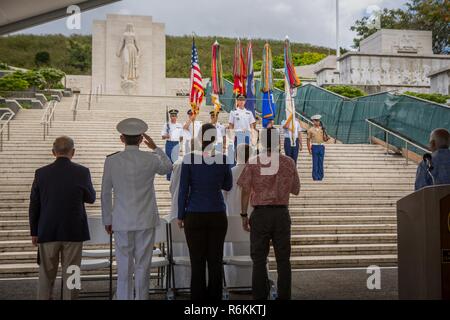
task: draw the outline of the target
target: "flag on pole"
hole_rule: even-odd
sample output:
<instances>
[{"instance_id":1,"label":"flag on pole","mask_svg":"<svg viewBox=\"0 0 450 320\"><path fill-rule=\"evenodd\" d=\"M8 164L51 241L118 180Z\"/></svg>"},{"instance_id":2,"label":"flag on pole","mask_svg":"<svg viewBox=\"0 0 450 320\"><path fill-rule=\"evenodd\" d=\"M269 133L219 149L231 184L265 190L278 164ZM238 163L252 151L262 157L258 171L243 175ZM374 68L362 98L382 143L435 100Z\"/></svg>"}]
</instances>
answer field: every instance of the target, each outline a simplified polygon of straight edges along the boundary
<instances>
[{"instance_id":1,"label":"flag on pole","mask_svg":"<svg viewBox=\"0 0 450 320\"><path fill-rule=\"evenodd\" d=\"M223 75L221 55L221 50L220 45L217 40L216 40L212 46L212 62L211 66L212 78L211 76L212 84L212 92L215 94L222 95L224 92Z\"/></svg>"},{"instance_id":2,"label":"flag on pole","mask_svg":"<svg viewBox=\"0 0 450 320\"><path fill-rule=\"evenodd\" d=\"M212 55L211 70L212 92L211 96L212 102L214 106L214 111L216 115L221 109L221 104L219 100L219 95L224 94L223 73L222 66L220 45L216 40L212 46Z\"/></svg>"},{"instance_id":3,"label":"flag on pole","mask_svg":"<svg viewBox=\"0 0 450 320\"><path fill-rule=\"evenodd\" d=\"M293 97L294 93L294 89L298 87L301 83L298 77L294 66L292 60L289 38L286 36L284 47L284 54L285 76L285 106L286 120L289 125L289 129L291 132L291 146L295 146L295 142L293 139L295 128L295 106Z\"/></svg>"},{"instance_id":4,"label":"flag on pole","mask_svg":"<svg viewBox=\"0 0 450 320\"><path fill-rule=\"evenodd\" d=\"M247 97L245 106L247 110L251 111L255 117L255 107L256 103L255 88L254 76L253 63L253 58L252 45L251 41L248 42L246 51L247 55L247 68L246 91L246 97Z\"/></svg>"},{"instance_id":5,"label":"flag on pole","mask_svg":"<svg viewBox=\"0 0 450 320\"><path fill-rule=\"evenodd\" d=\"M245 95L246 93L245 89L246 71L246 67L243 54L243 51L240 39L238 39L235 46L234 58L233 69L233 80L234 78L233 93L236 95L241 94Z\"/></svg>"},{"instance_id":6,"label":"flag on pole","mask_svg":"<svg viewBox=\"0 0 450 320\"><path fill-rule=\"evenodd\" d=\"M266 42L263 49L263 59L261 73L261 91L263 92L262 103L262 123L263 127L267 127L268 123L275 118L276 110L276 106L274 102L272 93L273 89L273 79L272 58L272 54L271 50L270 45Z\"/></svg>"},{"instance_id":7,"label":"flag on pole","mask_svg":"<svg viewBox=\"0 0 450 320\"><path fill-rule=\"evenodd\" d=\"M195 115L199 113L200 106L203 100L204 92L202 76L199 64L198 53L197 49L195 45L195 41L193 37L192 48L191 69L190 84L191 82L190 98L190 102L192 110Z\"/></svg>"}]
</instances>

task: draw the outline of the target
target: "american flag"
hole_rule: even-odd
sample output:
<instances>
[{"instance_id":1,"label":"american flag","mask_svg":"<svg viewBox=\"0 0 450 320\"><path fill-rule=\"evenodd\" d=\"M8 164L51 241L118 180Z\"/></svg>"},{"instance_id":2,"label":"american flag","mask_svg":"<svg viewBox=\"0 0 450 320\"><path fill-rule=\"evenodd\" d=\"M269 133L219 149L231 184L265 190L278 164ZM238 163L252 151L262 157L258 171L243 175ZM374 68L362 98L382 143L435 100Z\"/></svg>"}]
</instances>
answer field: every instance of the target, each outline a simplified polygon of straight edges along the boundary
<instances>
[{"instance_id":1,"label":"american flag","mask_svg":"<svg viewBox=\"0 0 450 320\"><path fill-rule=\"evenodd\" d=\"M198 56L198 52L193 38L192 48L191 71L191 81L190 102L194 113L198 113L199 109L203 99L204 94L204 90L202 80L202 76L199 64Z\"/></svg>"}]
</instances>

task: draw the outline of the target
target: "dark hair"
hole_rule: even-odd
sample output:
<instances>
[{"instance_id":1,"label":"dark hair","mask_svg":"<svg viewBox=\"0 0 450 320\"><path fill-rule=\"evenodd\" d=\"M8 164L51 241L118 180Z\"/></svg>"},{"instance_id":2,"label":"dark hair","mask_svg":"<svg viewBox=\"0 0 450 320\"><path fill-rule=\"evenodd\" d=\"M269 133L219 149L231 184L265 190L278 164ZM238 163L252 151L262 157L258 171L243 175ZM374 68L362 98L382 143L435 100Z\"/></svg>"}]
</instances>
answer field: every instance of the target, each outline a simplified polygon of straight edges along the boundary
<instances>
[{"instance_id":1,"label":"dark hair","mask_svg":"<svg viewBox=\"0 0 450 320\"><path fill-rule=\"evenodd\" d=\"M142 135L127 135L123 134L123 135L125 142L126 145L139 145Z\"/></svg>"},{"instance_id":2,"label":"dark hair","mask_svg":"<svg viewBox=\"0 0 450 320\"><path fill-rule=\"evenodd\" d=\"M217 131L216 127L213 124L209 123L205 123L207 124L203 124L201 128L202 134L201 138L202 150L205 150L207 146L215 142L217 135ZM208 137L207 135L208 140L205 140L205 133L208 132Z\"/></svg>"}]
</instances>

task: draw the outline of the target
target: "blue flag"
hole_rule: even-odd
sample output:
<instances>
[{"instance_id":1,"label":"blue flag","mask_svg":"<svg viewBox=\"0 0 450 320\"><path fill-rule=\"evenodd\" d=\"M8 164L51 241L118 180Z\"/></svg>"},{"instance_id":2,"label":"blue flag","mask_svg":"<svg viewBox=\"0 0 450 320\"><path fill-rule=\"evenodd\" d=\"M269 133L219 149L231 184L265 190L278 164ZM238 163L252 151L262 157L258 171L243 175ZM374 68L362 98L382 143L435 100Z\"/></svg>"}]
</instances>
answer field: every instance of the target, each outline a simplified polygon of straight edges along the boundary
<instances>
[{"instance_id":1,"label":"blue flag","mask_svg":"<svg viewBox=\"0 0 450 320\"><path fill-rule=\"evenodd\" d=\"M273 94L272 91L268 91L270 92L263 92L262 95L262 124L264 128L266 128L268 123L275 118L276 110L276 106L273 98Z\"/></svg>"},{"instance_id":2,"label":"blue flag","mask_svg":"<svg viewBox=\"0 0 450 320\"><path fill-rule=\"evenodd\" d=\"M253 65L253 61L252 46L251 42L249 42L247 48L247 68L248 72L246 82L246 89L247 97L246 101L245 108L253 113L253 116L255 116L255 107L256 103L255 90L254 76Z\"/></svg>"}]
</instances>

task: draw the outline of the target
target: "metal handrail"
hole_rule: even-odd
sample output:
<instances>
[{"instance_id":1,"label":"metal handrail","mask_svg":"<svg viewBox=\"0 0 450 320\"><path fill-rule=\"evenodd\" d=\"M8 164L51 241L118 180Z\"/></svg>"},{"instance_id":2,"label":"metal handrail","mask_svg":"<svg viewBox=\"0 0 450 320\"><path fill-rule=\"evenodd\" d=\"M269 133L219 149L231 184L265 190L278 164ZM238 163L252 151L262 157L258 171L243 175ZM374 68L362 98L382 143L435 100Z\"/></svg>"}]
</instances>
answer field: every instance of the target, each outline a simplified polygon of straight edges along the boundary
<instances>
[{"instance_id":1,"label":"metal handrail","mask_svg":"<svg viewBox=\"0 0 450 320\"><path fill-rule=\"evenodd\" d=\"M0 152L3 151L3 133L5 129L5 126L7 129L7 139L9 142L10 138L10 122L15 115L14 110L13 112L10 108L6 108L7 112L3 113L0 118Z\"/></svg>"},{"instance_id":2,"label":"metal handrail","mask_svg":"<svg viewBox=\"0 0 450 320\"><path fill-rule=\"evenodd\" d=\"M427 153L431 153L431 150L430 150L416 142L410 139L383 126L372 119L365 119L365 120L369 125L369 144L372 144L372 126L373 126L384 131L385 132L386 154L388 154L389 150L389 134L401 140L405 143L406 157L405 155L406 160L406 164L407 166L409 162L408 151L408 146L410 145L415 147Z\"/></svg>"},{"instance_id":3,"label":"metal handrail","mask_svg":"<svg viewBox=\"0 0 450 320\"><path fill-rule=\"evenodd\" d=\"M78 93L76 94L75 94L73 99L72 104L71 110L73 114L73 121L76 121L77 110L79 101L79 93Z\"/></svg>"},{"instance_id":4,"label":"metal handrail","mask_svg":"<svg viewBox=\"0 0 450 320\"><path fill-rule=\"evenodd\" d=\"M43 140L45 140L47 135L49 135L49 128L51 128L53 122L55 117L55 109L57 104L57 100L51 100L48 104L47 108L45 110L43 115L41 119L41 123L43 126Z\"/></svg>"}]
</instances>

